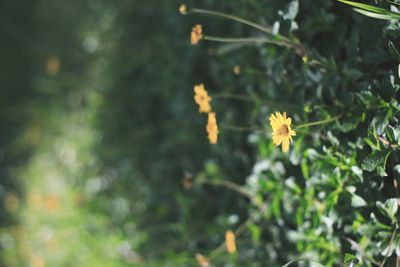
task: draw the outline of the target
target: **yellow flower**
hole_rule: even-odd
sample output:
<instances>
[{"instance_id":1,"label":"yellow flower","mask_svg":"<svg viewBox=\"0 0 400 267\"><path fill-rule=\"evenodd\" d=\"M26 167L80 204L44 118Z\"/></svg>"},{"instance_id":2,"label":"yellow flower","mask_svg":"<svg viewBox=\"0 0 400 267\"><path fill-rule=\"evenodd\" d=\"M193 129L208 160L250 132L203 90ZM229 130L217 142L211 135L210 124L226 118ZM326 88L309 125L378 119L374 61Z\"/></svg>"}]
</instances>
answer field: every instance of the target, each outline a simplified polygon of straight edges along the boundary
<instances>
[{"instance_id":1,"label":"yellow flower","mask_svg":"<svg viewBox=\"0 0 400 267\"><path fill-rule=\"evenodd\" d=\"M283 115L279 112L275 112L276 115L272 114L271 114L269 118L272 129L273 130L272 135L273 143L278 147L281 143L282 145L282 150L283 152L287 152L289 148L289 144L292 140L292 136L294 136L297 134L291 128L291 118L287 118L286 116L286 112L283 113Z\"/></svg>"},{"instance_id":2,"label":"yellow flower","mask_svg":"<svg viewBox=\"0 0 400 267\"><path fill-rule=\"evenodd\" d=\"M235 239L235 234L231 231L230 230L226 232L225 238L225 242L228 253L232 254L237 252L235 251L237 251Z\"/></svg>"},{"instance_id":3,"label":"yellow flower","mask_svg":"<svg viewBox=\"0 0 400 267\"><path fill-rule=\"evenodd\" d=\"M209 259L202 255L203 254L197 253L196 255L196 259L200 267L211 267L209 260Z\"/></svg>"},{"instance_id":4,"label":"yellow flower","mask_svg":"<svg viewBox=\"0 0 400 267\"><path fill-rule=\"evenodd\" d=\"M4 205L7 211L11 213L14 213L19 209L20 205L20 201L16 193L10 192L12 193L6 193L4 200Z\"/></svg>"},{"instance_id":5,"label":"yellow flower","mask_svg":"<svg viewBox=\"0 0 400 267\"><path fill-rule=\"evenodd\" d=\"M179 12L183 15L187 14L187 9L186 5L182 4L181 4L179 8Z\"/></svg>"},{"instance_id":6,"label":"yellow flower","mask_svg":"<svg viewBox=\"0 0 400 267\"><path fill-rule=\"evenodd\" d=\"M209 142L212 144L217 144L218 136L218 127L215 113L213 112L209 113L208 114L208 122L206 128L208 135Z\"/></svg>"},{"instance_id":7,"label":"yellow flower","mask_svg":"<svg viewBox=\"0 0 400 267\"><path fill-rule=\"evenodd\" d=\"M202 113L207 113L211 111L211 104L210 106L211 97L210 97L205 89L203 84L199 84L194 86L194 90L195 94L194 98L195 102L199 105L199 112Z\"/></svg>"},{"instance_id":8,"label":"yellow flower","mask_svg":"<svg viewBox=\"0 0 400 267\"><path fill-rule=\"evenodd\" d=\"M60 71L61 67L61 63L59 58L56 56L51 56L53 57L49 57L46 62L46 71L49 76L53 76L57 75Z\"/></svg>"},{"instance_id":9,"label":"yellow flower","mask_svg":"<svg viewBox=\"0 0 400 267\"><path fill-rule=\"evenodd\" d=\"M241 69L239 65L236 65L233 69L234 74L239 75L241 73Z\"/></svg>"},{"instance_id":10,"label":"yellow flower","mask_svg":"<svg viewBox=\"0 0 400 267\"><path fill-rule=\"evenodd\" d=\"M191 37L191 43L192 45L196 45L203 36L202 35L202 27L199 23L192 28Z\"/></svg>"}]
</instances>

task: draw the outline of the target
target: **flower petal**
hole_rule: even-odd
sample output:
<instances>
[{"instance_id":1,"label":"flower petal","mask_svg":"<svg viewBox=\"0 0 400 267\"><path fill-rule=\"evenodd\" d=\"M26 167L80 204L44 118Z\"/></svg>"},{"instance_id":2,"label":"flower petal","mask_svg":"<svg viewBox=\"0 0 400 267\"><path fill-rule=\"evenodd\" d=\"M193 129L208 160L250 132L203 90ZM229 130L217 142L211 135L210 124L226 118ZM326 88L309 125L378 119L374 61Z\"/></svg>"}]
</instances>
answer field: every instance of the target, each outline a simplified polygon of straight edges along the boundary
<instances>
[{"instance_id":1,"label":"flower petal","mask_svg":"<svg viewBox=\"0 0 400 267\"><path fill-rule=\"evenodd\" d=\"M273 143L277 146L278 146L282 143L283 139L281 136L274 135L273 137L272 135Z\"/></svg>"},{"instance_id":2,"label":"flower petal","mask_svg":"<svg viewBox=\"0 0 400 267\"><path fill-rule=\"evenodd\" d=\"M289 138L284 138L282 142L282 152L287 152L289 149Z\"/></svg>"}]
</instances>

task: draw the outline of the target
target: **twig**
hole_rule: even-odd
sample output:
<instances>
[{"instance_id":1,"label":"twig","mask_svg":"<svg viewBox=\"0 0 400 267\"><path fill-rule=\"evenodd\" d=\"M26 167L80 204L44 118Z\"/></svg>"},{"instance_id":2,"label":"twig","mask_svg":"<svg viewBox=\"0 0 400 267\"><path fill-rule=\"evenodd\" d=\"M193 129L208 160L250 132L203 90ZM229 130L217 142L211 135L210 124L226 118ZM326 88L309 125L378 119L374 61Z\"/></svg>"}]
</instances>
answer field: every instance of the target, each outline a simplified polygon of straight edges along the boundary
<instances>
[{"instance_id":1,"label":"twig","mask_svg":"<svg viewBox=\"0 0 400 267\"><path fill-rule=\"evenodd\" d=\"M383 137L379 136L378 139L384 144L388 146L394 150L397 150L398 149L398 145L390 143L388 140Z\"/></svg>"},{"instance_id":2,"label":"twig","mask_svg":"<svg viewBox=\"0 0 400 267\"><path fill-rule=\"evenodd\" d=\"M244 232L248 226L249 225L255 221L255 219L250 217L246 220L246 221L239 226L235 231L235 236L238 237L242 234L244 233ZM225 242L222 242L219 246L210 253L210 258L213 258L220 254L223 251L225 246ZM264 205L260 206L259 207L259 211L260 213L264 212L267 207L267 206L266 202Z\"/></svg>"},{"instance_id":3,"label":"twig","mask_svg":"<svg viewBox=\"0 0 400 267\"><path fill-rule=\"evenodd\" d=\"M223 187L231 189L236 192L242 195L251 200L253 200L254 197L253 196L250 192L241 186L235 183L225 180L209 180L203 179L198 181L200 182L200 183Z\"/></svg>"},{"instance_id":4,"label":"twig","mask_svg":"<svg viewBox=\"0 0 400 267\"><path fill-rule=\"evenodd\" d=\"M384 265L389 255L389 253L391 249L394 239L397 233L397 226L392 234L388 248L388 250L382 262L379 266L380 267L384 267Z\"/></svg>"}]
</instances>

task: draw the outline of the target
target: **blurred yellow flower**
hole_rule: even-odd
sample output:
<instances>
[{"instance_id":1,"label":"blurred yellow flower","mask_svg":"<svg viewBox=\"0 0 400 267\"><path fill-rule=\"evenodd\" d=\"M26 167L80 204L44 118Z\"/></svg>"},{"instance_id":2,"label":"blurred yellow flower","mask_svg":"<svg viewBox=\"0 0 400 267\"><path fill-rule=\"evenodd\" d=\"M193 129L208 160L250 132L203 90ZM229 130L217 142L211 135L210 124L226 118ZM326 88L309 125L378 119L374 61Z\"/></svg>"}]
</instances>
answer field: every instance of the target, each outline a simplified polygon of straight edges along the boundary
<instances>
[{"instance_id":1,"label":"blurred yellow flower","mask_svg":"<svg viewBox=\"0 0 400 267\"><path fill-rule=\"evenodd\" d=\"M46 71L49 76L53 76L57 75L60 71L61 67L61 63L59 58L56 56L52 56L48 58L46 62Z\"/></svg>"},{"instance_id":2,"label":"blurred yellow flower","mask_svg":"<svg viewBox=\"0 0 400 267\"><path fill-rule=\"evenodd\" d=\"M181 4L179 8L179 12L183 15L187 14L187 9L186 5L182 4Z\"/></svg>"},{"instance_id":3,"label":"blurred yellow flower","mask_svg":"<svg viewBox=\"0 0 400 267\"><path fill-rule=\"evenodd\" d=\"M271 114L269 118L272 129L273 130L272 135L273 143L278 147L281 143L282 145L282 150L283 152L287 152L289 148L289 144L292 140L292 136L294 136L297 134L291 128L291 118L287 118L286 116L286 112L283 113L283 116L280 112L276 112L275 115Z\"/></svg>"},{"instance_id":4,"label":"blurred yellow flower","mask_svg":"<svg viewBox=\"0 0 400 267\"><path fill-rule=\"evenodd\" d=\"M44 267L45 265L45 263L41 256L37 254L33 253L32 253L30 257L30 266L35 267Z\"/></svg>"},{"instance_id":5,"label":"blurred yellow flower","mask_svg":"<svg viewBox=\"0 0 400 267\"><path fill-rule=\"evenodd\" d=\"M225 238L225 242L228 253L232 254L237 252L236 244L235 239L235 234L230 230L226 232Z\"/></svg>"},{"instance_id":6,"label":"blurred yellow flower","mask_svg":"<svg viewBox=\"0 0 400 267\"><path fill-rule=\"evenodd\" d=\"M6 194L4 200L4 205L6 210L11 213L15 213L19 208L20 204L20 201L17 195L13 192Z\"/></svg>"},{"instance_id":7,"label":"blurred yellow flower","mask_svg":"<svg viewBox=\"0 0 400 267\"><path fill-rule=\"evenodd\" d=\"M192 29L191 36L191 43L192 45L196 45L202 37L202 26L199 24L195 25Z\"/></svg>"},{"instance_id":8,"label":"blurred yellow flower","mask_svg":"<svg viewBox=\"0 0 400 267\"><path fill-rule=\"evenodd\" d=\"M206 257L199 253L196 254L196 259L200 267L211 267L209 260L209 259L206 258Z\"/></svg>"},{"instance_id":9,"label":"blurred yellow flower","mask_svg":"<svg viewBox=\"0 0 400 267\"><path fill-rule=\"evenodd\" d=\"M241 73L241 69L239 65L236 65L233 69L234 74L239 75Z\"/></svg>"},{"instance_id":10,"label":"blurred yellow flower","mask_svg":"<svg viewBox=\"0 0 400 267\"><path fill-rule=\"evenodd\" d=\"M194 98L195 102L199 105L199 112L202 113L207 113L211 111L211 104L210 106L211 97L210 97L205 89L203 84L199 84L194 86L194 91L195 93Z\"/></svg>"},{"instance_id":11,"label":"blurred yellow flower","mask_svg":"<svg viewBox=\"0 0 400 267\"><path fill-rule=\"evenodd\" d=\"M54 195L49 195L51 196L47 196L45 200L45 204L48 211L54 211L58 209L60 205L60 200L58 196Z\"/></svg>"},{"instance_id":12,"label":"blurred yellow flower","mask_svg":"<svg viewBox=\"0 0 400 267\"><path fill-rule=\"evenodd\" d=\"M218 127L216 118L216 114L213 112L209 113L208 114L208 122L206 128L208 135L209 142L212 144L217 144L218 136Z\"/></svg>"}]
</instances>

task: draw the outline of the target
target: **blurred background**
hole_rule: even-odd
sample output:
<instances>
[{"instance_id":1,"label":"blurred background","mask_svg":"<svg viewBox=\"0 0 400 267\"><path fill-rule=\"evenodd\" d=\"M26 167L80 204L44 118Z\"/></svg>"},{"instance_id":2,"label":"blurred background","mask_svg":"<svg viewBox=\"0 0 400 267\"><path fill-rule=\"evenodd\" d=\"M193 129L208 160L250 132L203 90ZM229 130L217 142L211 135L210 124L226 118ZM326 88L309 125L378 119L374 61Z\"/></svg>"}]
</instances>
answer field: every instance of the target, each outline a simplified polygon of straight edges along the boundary
<instances>
[{"instance_id":1,"label":"blurred background","mask_svg":"<svg viewBox=\"0 0 400 267\"><path fill-rule=\"evenodd\" d=\"M216 229L212 225L221 209L238 213L245 211L236 208L235 201L230 194L216 205L216 192L187 192L182 185L184 174L202 169L213 148L209 145L203 128L204 120L200 117L193 101L192 83L205 82L209 63L204 54L206 49L190 49L189 34L195 18L183 17L178 13L179 1L135 1L78 0L66 1L44 0L7 0L0 3L0 181L0 266L129 266L133 265L160 266L195 265L194 254L201 246L213 247L201 236ZM236 166L232 171L238 178L246 161L242 155L235 155L229 163ZM223 231L212 243L217 244L223 240ZM191 210L200 204L209 207L201 210Z\"/></svg>"}]
</instances>

